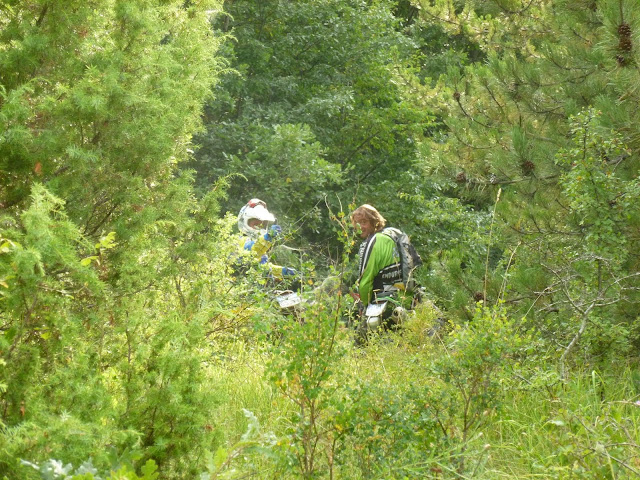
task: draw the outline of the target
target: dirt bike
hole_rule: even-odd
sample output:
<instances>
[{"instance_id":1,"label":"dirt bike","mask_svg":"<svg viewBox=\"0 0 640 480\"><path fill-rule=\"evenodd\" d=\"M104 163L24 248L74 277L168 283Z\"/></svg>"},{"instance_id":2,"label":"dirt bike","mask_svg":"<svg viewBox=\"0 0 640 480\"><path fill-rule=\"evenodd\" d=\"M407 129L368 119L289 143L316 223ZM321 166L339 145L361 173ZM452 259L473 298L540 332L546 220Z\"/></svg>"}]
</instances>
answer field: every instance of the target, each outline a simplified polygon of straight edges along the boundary
<instances>
[{"instance_id":1,"label":"dirt bike","mask_svg":"<svg viewBox=\"0 0 640 480\"><path fill-rule=\"evenodd\" d=\"M392 328L401 324L408 318L408 311L400 303L397 292L387 291L376 296L366 307L363 312L364 320L368 331L374 331L380 328Z\"/></svg>"},{"instance_id":2,"label":"dirt bike","mask_svg":"<svg viewBox=\"0 0 640 480\"><path fill-rule=\"evenodd\" d=\"M298 321L302 321L303 314L306 308L316 302L322 295L338 295L341 287L339 278L335 276L329 276L312 289L308 287L305 288L306 284L296 289L292 289L278 290L274 291L274 302L283 314L294 316Z\"/></svg>"},{"instance_id":3,"label":"dirt bike","mask_svg":"<svg viewBox=\"0 0 640 480\"><path fill-rule=\"evenodd\" d=\"M422 301L425 297L425 293L424 288L420 287L415 288L409 296L407 293L396 288L387 286L382 292L377 292L373 300L359 313L359 322L356 328L356 345L363 345L367 343L368 334L376 331L389 330L397 330L409 317L416 305Z\"/></svg>"},{"instance_id":4,"label":"dirt bike","mask_svg":"<svg viewBox=\"0 0 640 480\"><path fill-rule=\"evenodd\" d=\"M298 291L285 290L273 292L275 293L274 301L278 306L283 313L288 313L300 309L303 303L303 299L301 295Z\"/></svg>"},{"instance_id":5,"label":"dirt bike","mask_svg":"<svg viewBox=\"0 0 640 480\"><path fill-rule=\"evenodd\" d=\"M298 322L303 322L303 315L306 308L310 305L314 303L313 292L311 292L300 290L280 290L274 292L275 296L273 302L283 315L289 316L295 318Z\"/></svg>"}]
</instances>

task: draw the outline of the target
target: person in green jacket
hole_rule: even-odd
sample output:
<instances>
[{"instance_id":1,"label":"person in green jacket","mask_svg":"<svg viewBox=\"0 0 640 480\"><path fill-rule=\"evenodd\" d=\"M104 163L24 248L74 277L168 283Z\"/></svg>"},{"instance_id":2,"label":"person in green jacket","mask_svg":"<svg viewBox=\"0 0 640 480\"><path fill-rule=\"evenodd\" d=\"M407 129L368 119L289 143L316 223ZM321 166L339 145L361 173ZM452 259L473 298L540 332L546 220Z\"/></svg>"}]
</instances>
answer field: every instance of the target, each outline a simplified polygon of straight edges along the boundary
<instances>
[{"instance_id":1,"label":"person in green jacket","mask_svg":"<svg viewBox=\"0 0 640 480\"><path fill-rule=\"evenodd\" d=\"M400 259L395 242L391 237L381 233L386 224L384 217L371 205L365 204L356 209L351 216L352 223L359 232L363 241L359 248L358 291L359 298L364 308L377 295L385 291L392 291L402 285L402 275Z\"/></svg>"},{"instance_id":2,"label":"person in green jacket","mask_svg":"<svg viewBox=\"0 0 640 480\"><path fill-rule=\"evenodd\" d=\"M363 241L359 249L358 287L359 309L362 318L358 329L361 336L366 334L366 320L362 314L368 305L378 294L395 292L402 289L402 272L399 254L394 240L382 232L386 224L385 218L371 205L365 204L357 208L351 215L352 225L358 230Z\"/></svg>"}]
</instances>

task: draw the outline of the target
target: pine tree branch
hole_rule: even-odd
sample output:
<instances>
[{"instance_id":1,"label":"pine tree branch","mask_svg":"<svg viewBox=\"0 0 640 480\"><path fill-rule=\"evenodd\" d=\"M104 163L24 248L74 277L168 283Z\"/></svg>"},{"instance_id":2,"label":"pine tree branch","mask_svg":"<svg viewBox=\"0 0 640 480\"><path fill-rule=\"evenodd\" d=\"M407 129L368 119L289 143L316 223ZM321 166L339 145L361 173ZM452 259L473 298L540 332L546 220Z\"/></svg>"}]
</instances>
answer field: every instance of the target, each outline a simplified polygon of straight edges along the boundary
<instances>
[{"instance_id":1,"label":"pine tree branch","mask_svg":"<svg viewBox=\"0 0 640 480\"><path fill-rule=\"evenodd\" d=\"M49 8L49 3L45 4L36 22L36 26L39 27L40 27L47 13Z\"/></svg>"},{"instance_id":2,"label":"pine tree branch","mask_svg":"<svg viewBox=\"0 0 640 480\"><path fill-rule=\"evenodd\" d=\"M528 11L531 7L533 4L535 0L530 0L528 4L523 4L522 8L518 10L514 10L510 9L505 6L499 1L496 2L498 6L501 10L507 14L512 15L521 15Z\"/></svg>"},{"instance_id":3,"label":"pine tree branch","mask_svg":"<svg viewBox=\"0 0 640 480\"><path fill-rule=\"evenodd\" d=\"M455 92L459 94L457 95L454 94L454 98L463 114L467 117L473 122L478 124L486 128L491 128L490 126L477 120L466 111L461 102L461 97L459 93L460 92Z\"/></svg>"}]
</instances>

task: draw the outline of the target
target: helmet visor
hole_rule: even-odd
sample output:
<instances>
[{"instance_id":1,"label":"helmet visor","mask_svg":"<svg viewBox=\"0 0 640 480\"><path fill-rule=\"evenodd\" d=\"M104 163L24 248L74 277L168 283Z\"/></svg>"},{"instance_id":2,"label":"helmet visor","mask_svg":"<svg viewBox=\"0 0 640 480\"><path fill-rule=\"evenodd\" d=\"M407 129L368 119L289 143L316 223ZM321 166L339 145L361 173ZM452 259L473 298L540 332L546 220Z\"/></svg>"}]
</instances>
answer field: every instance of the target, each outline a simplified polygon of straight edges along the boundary
<instances>
[{"instance_id":1,"label":"helmet visor","mask_svg":"<svg viewBox=\"0 0 640 480\"><path fill-rule=\"evenodd\" d=\"M250 218L259 220L261 222L275 222L275 218L273 214L267 210L263 205L257 205L250 210Z\"/></svg>"}]
</instances>

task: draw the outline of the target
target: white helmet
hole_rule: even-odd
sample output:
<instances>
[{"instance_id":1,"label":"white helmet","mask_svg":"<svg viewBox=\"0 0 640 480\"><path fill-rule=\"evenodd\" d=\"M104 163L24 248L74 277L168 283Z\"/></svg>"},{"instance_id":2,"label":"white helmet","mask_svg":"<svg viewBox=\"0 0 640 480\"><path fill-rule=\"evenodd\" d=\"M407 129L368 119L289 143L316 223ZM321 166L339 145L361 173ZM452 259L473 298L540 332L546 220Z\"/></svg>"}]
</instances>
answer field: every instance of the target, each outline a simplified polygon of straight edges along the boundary
<instances>
[{"instance_id":1,"label":"white helmet","mask_svg":"<svg viewBox=\"0 0 640 480\"><path fill-rule=\"evenodd\" d=\"M269 212L264 201L254 198L249 201L240 211L238 217L238 228L241 233L254 237L258 236L262 232L257 228L252 228L249 224L250 220L257 220L261 222L275 222L275 218L273 214Z\"/></svg>"}]
</instances>

